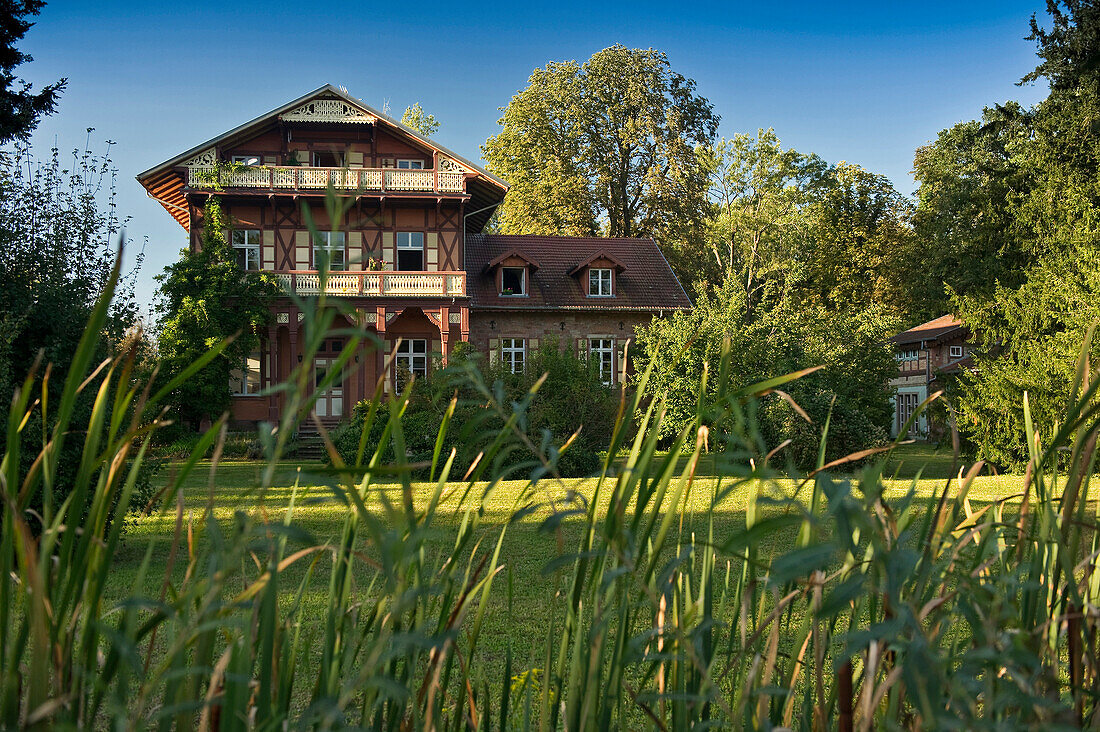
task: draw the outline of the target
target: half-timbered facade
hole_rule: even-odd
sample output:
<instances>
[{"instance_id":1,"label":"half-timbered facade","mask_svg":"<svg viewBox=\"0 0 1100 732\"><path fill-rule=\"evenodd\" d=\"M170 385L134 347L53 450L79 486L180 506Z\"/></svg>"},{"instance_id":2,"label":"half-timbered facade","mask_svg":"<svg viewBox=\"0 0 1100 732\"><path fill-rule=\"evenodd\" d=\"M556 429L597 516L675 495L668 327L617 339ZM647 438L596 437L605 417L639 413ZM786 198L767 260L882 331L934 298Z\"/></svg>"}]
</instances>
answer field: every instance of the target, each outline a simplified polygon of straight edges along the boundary
<instances>
[{"instance_id":1,"label":"half-timbered facade","mask_svg":"<svg viewBox=\"0 0 1100 732\"><path fill-rule=\"evenodd\" d=\"M618 353L635 326L664 311L690 307L690 302L652 240L574 239L484 236L480 233L507 191L506 182L329 84L162 163L137 177L146 190L189 232L191 248L200 246L203 208L208 196L217 195L233 227L225 233L243 269L273 272L288 292L304 298L321 294L321 262L329 263L325 294L349 299L358 320L397 350L386 383L403 369L424 375L436 360L444 362L456 342L464 341L519 368L542 334L551 334L608 364L610 380L618 369ZM263 348L246 362L232 381L234 418L241 421L277 419L280 396L265 394L265 387L286 378L301 359L300 311L290 297L276 301L273 323L263 338ZM390 354L364 346L353 371L317 399L316 416L334 421L350 412L350 405L371 394ZM342 220L330 220L323 201L329 187L355 198ZM344 344L335 338L326 341L313 366L318 373L325 371Z\"/></svg>"}]
</instances>

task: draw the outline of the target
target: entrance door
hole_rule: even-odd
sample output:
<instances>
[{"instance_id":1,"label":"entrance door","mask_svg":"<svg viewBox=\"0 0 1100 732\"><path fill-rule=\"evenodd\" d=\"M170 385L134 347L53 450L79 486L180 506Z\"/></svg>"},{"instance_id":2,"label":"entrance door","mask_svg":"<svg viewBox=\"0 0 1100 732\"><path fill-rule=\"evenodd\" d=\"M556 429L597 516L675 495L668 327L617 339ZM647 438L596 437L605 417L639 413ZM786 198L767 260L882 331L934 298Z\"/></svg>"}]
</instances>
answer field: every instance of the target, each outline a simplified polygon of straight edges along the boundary
<instances>
[{"instance_id":1,"label":"entrance door","mask_svg":"<svg viewBox=\"0 0 1100 732\"><path fill-rule=\"evenodd\" d=\"M316 400L314 408L315 414L319 417L342 417L343 393L342 379L339 377L325 389L322 390L321 386L331 368L335 366L335 359L325 358L316 358L314 362L314 383L316 391Z\"/></svg>"}]
</instances>

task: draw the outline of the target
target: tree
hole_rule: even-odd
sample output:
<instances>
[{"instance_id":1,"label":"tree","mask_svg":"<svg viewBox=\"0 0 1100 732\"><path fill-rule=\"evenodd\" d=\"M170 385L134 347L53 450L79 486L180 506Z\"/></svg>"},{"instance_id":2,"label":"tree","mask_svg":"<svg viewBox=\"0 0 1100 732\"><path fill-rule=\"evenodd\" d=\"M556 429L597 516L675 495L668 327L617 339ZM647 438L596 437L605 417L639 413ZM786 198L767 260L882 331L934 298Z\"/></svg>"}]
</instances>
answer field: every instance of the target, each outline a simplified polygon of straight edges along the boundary
<instances>
[{"instance_id":1,"label":"tree","mask_svg":"<svg viewBox=\"0 0 1100 732\"><path fill-rule=\"evenodd\" d=\"M42 403L33 408L23 430L21 457L27 470L42 446L41 440L52 431L62 390L77 348L94 307L109 282L125 220L118 217L115 201L116 171L110 158L110 142L104 154L94 154L87 148L73 151L71 162L64 164L56 147L45 160L37 159L29 146L20 142L11 150L0 152L0 397L7 405L40 358L33 388L38 396L44 392L50 409L44 420ZM143 257L139 251L134 268L120 279L92 358L97 364L141 343L133 287ZM42 516L69 497L84 447L83 435L76 435L65 442L59 454L52 495L36 492L29 507ZM77 396L72 415L75 424L87 424L102 373ZM7 434L0 436L0 450L7 444Z\"/></svg>"},{"instance_id":2,"label":"tree","mask_svg":"<svg viewBox=\"0 0 1100 732\"><path fill-rule=\"evenodd\" d=\"M430 137L440 128L440 124L432 114L426 114L418 101L414 105L407 107L402 116L401 123L419 132L426 137Z\"/></svg>"},{"instance_id":3,"label":"tree","mask_svg":"<svg viewBox=\"0 0 1100 732\"><path fill-rule=\"evenodd\" d=\"M646 390L655 398L665 398L668 413L663 436L669 437L694 418L704 367L710 370L703 406L715 406L720 382L731 391L779 375L817 366L825 368L783 387L811 418L809 423L782 397L770 396L760 405L759 424L766 445L771 448L790 438L794 441L785 454L803 469L814 464L825 420L831 416L827 460L884 443L891 415L887 385L897 366L883 336L894 324L881 307L858 312L826 312L822 306L797 306L789 300L749 313L747 293L741 278L729 278L719 286L698 285L694 310L656 320L639 331L636 351L639 371L652 364L653 370ZM729 340L728 373L725 382L717 377L724 344ZM717 421L710 426L716 437L731 426Z\"/></svg>"},{"instance_id":4,"label":"tree","mask_svg":"<svg viewBox=\"0 0 1100 732\"><path fill-rule=\"evenodd\" d=\"M956 292L951 303L984 344L974 370L962 377L956 406L960 427L976 442L978 455L1007 467L1019 467L1028 460L1022 403L1026 391L1037 431L1050 434L1071 395L1078 353L1090 327L1100 321L1100 151L1100 66L1096 40L1100 35L1100 10L1094 2L1048 3L1054 26L1045 32L1033 17L1031 38L1037 42L1040 64L1024 81L1046 78L1050 83L1051 94L1029 111L1010 104L987 111L980 128L972 124L941 134L939 142L958 136L964 139L962 162L946 166L947 174L934 180L943 190L964 191L952 213L960 222L958 239L972 250L1003 253L1002 263L986 286ZM932 190L921 200L938 201L938 191ZM1100 345L1092 341L1091 358L1100 356Z\"/></svg>"},{"instance_id":5,"label":"tree","mask_svg":"<svg viewBox=\"0 0 1100 732\"><path fill-rule=\"evenodd\" d=\"M819 305L831 311L848 310L858 311L880 305L896 316L905 313L908 304L907 289L912 266L917 265L909 221L912 209L909 201L898 193L886 177L871 173L856 165L842 162L830 168L821 178L806 211L802 247L793 255L792 280L796 299L806 305Z\"/></svg>"},{"instance_id":6,"label":"tree","mask_svg":"<svg viewBox=\"0 0 1100 732\"><path fill-rule=\"evenodd\" d=\"M685 237L700 235L704 216L708 173L695 155L695 147L712 142L719 120L708 100L695 93L696 83L671 70L666 54L650 49L630 49L616 45L598 52L582 65L574 61L552 63L533 72L526 88L512 97L500 121L502 130L481 148L491 170L512 184L501 210L501 228L505 233L586 235L598 233L615 237L653 236L667 246L679 246Z\"/></svg>"},{"instance_id":7,"label":"tree","mask_svg":"<svg viewBox=\"0 0 1100 732\"><path fill-rule=\"evenodd\" d=\"M157 309L161 317L158 350L161 379L166 382L186 368L211 347L224 339L233 339L221 354L179 388L170 398L178 417L191 426L220 415L230 406L230 371L241 367L248 355L259 348L261 330L271 323L270 303L280 290L273 275L256 272L242 272L223 232L230 226L216 198L212 195L205 204L202 219L201 246L198 251L182 251L180 259L156 278L161 284Z\"/></svg>"},{"instance_id":8,"label":"tree","mask_svg":"<svg viewBox=\"0 0 1100 732\"><path fill-rule=\"evenodd\" d=\"M744 280L750 308L763 282L789 266L806 235L805 208L820 185L827 166L817 155L803 155L792 149L783 149L773 130L759 130L756 135L740 134L699 150L699 157L709 173L712 209L707 221L707 234L704 241L705 258L689 254L683 259L694 260L698 275L715 285L733 275ZM689 271L693 265L686 261L680 263L680 271Z\"/></svg>"},{"instance_id":9,"label":"tree","mask_svg":"<svg viewBox=\"0 0 1100 732\"><path fill-rule=\"evenodd\" d=\"M24 63L32 61L32 57L19 51L15 45L34 24L27 20L27 16L37 16L44 5L44 0L8 0L0 16L0 80L2 84L0 91L0 144L4 144L14 139L25 138L37 125L40 118L55 111L58 99L66 84L66 78L48 85L36 92L32 91L32 85L14 76L14 70Z\"/></svg>"},{"instance_id":10,"label":"tree","mask_svg":"<svg viewBox=\"0 0 1100 732\"><path fill-rule=\"evenodd\" d=\"M23 144L8 152L0 152L0 388L6 400L40 354L60 373L65 373L88 318L107 281L115 259L119 236L125 221L118 218L115 202L115 175L108 142L107 151L99 156L86 149L73 151L71 165L63 167L56 147L46 161L37 160L29 147ZM122 280L115 296L101 356L105 357L110 344L119 342L137 317L133 286L143 255L139 252L135 268Z\"/></svg>"},{"instance_id":11,"label":"tree","mask_svg":"<svg viewBox=\"0 0 1100 732\"><path fill-rule=\"evenodd\" d=\"M952 309L951 296L989 298L998 284L1018 286L1030 260L1026 236L1015 217L1015 205L1027 195L1034 182L1016 154L1032 136L1031 113L1012 102L983 110L982 120L961 123L939 133L935 141L916 150L913 172L919 184L913 222L915 237L921 246L919 261L924 274L911 280L911 313L916 321L928 320Z\"/></svg>"}]
</instances>

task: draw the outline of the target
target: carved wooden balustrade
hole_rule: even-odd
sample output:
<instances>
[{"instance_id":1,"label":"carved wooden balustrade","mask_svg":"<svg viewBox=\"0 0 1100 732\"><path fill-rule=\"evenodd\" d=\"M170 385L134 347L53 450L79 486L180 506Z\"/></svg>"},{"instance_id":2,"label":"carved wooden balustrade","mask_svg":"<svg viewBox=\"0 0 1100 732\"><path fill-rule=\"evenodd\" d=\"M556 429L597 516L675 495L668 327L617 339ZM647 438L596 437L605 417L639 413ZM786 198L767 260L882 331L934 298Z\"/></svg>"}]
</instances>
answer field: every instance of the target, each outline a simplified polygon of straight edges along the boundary
<instances>
[{"instance_id":1,"label":"carved wooden balustrade","mask_svg":"<svg viewBox=\"0 0 1100 732\"><path fill-rule=\"evenodd\" d=\"M465 175L462 171L382 168L331 168L300 166L256 166L218 171L216 167L194 166L188 168L188 185L196 189L213 188L217 185L226 188L260 188L276 190L324 190L330 185L339 190L361 190L387 192L465 193Z\"/></svg>"},{"instance_id":2,"label":"carved wooden balustrade","mask_svg":"<svg viewBox=\"0 0 1100 732\"><path fill-rule=\"evenodd\" d=\"M466 273L461 271L423 272L383 271L353 272L330 272L325 283L324 294L332 296L436 297L466 296ZM300 295L321 295L321 274L313 271L296 271L292 272L275 273L286 291Z\"/></svg>"}]
</instances>

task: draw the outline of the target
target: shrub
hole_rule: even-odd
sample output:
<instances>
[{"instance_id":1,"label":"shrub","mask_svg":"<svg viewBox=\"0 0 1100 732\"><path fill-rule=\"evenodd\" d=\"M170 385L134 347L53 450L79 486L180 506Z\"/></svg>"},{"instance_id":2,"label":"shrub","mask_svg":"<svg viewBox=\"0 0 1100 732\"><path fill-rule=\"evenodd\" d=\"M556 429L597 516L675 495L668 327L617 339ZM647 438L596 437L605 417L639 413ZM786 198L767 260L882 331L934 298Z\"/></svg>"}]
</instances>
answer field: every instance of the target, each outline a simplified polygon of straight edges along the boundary
<instances>
[{"instance_id":1,"label":"shrub","mask_svg":"<svg viewBox=\"0 0 1100 732\"><path fill-rule=\"evenodd\" d=\"M557 463L557 469L563 477L583 477L598 471L600 460L595 448L612 431L619 404L618 391L603 384L594 366L570 351L560 349L556 339L547 339L530 355L524 373L514 375L498 364L486 365L484 356L465 344L456 349L448 369L434 371L427 377L416 381L401 419L405 441L405 460L411 463L431 463L438 429L454 397L456 401L451 426L443 446L444 456L452 449L456 450L455 471L468 469L502 429L508 414L493 412L486 395L473 385L489 381L498 402L515 404L523 400L543 374L547 376L522 416L522 427L531 444L540 444L546 434L554 445L563 445L578 429L582 430ZM333 442L345 463L354 462L371 402L362 402L354 407L351 419L334 432ZM530 463L529 451L522 443L511 444L500 460L501 468L513 468ZM368 453L376 451L390 415L382 413L369 428L366 444ZM382 446L385 460L396 460L391 445Z\"/></svg>"}]
</instances>

